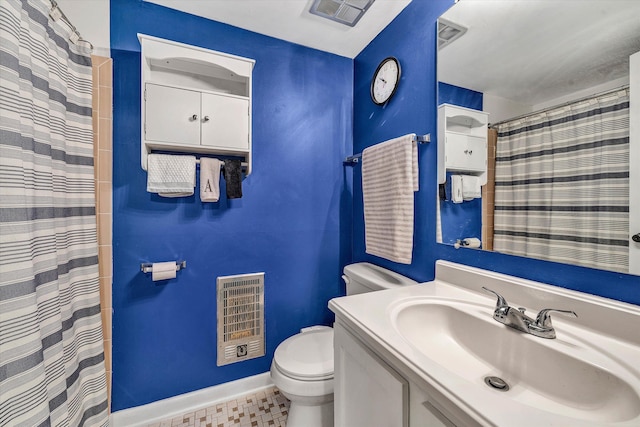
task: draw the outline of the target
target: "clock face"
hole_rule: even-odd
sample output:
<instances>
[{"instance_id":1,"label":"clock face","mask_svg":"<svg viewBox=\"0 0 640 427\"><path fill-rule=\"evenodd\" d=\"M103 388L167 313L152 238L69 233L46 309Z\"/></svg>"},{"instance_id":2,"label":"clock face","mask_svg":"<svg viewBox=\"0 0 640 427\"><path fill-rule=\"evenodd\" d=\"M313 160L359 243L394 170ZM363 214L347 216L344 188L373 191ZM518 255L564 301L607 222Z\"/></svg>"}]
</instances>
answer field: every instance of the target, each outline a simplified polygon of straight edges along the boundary
<instances>
[{"instance_id":1,"label":"clock face","mask_svg":"<svg viewBox=\"0 0 640 427\"><path fill-rule=\"evenodd\" d=\"M398 60L392 57L390 57L383 60L379 65L374 75L371 85L371 96L374 103L380 105L385 103L392 97L396 90L400 79L400 66Z\"/></svg>"}]
</instances>

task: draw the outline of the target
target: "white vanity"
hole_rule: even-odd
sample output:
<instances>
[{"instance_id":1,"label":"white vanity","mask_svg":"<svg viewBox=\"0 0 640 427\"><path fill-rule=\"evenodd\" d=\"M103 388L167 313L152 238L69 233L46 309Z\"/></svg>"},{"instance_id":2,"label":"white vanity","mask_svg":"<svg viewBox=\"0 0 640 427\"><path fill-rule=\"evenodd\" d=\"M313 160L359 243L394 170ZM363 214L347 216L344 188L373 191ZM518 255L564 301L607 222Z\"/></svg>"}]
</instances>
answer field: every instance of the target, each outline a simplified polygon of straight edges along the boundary
<instances>
[{"instance_id":1,"label":"white vanity","mask_svg":"<svg viewBox=\"0 0 640 427\"><path fill-rule=\"evenodd\" d=\"M385 426L640 426L640 307L633 305L445 261L437 261L435 281L420 285L333 299L328 306L336 314L335 331L335 427ZM578 318L568 318L559 313L551 313L556 334L556 339L541 338L515 329L493 320L497 297L482 291L483 286L501 294L518 313L520 307L534 314L545 308L571 310L577 313Z\"/></svg>"}]
</instances>

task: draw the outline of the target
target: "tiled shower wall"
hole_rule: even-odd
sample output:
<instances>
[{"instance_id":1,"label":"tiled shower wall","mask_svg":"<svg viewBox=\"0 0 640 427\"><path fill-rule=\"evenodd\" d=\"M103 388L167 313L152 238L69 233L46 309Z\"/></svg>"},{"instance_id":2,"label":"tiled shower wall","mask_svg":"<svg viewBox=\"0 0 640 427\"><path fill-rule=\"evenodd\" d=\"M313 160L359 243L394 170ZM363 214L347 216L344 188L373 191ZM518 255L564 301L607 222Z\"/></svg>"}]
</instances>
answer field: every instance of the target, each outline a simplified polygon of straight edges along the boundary
<instances>
[{"instance_id":1,"label":"tiled shower wall","mask_svg":"<svg viewBox=\"0 0 640 427\"><path fill-rule=\"evenodd\" d=\"M493 250L494 222L495 190L495 171L496 155L497 133L496 129L488 129L488 154L487 177L487 184L482 187L482 228L481 233L482 248L485 250Z\"/></svg>"},{"instance_id":2,"label":"tiled shower wall","mask_svg":"<svg viewBox=\"0 0 640 427\"><path fill-rule=\"evenodd\" d=\"M112 125L112 59L98 56L92 56L93 72L93 98L92 102L93 114L94 152L97 225L98 233L100 291L101 310L104 342L105 363L109 400L111 395L111 385L112 369L111 365L112 311L111 291L112 287Z\"/></svg>"}]
</instances>

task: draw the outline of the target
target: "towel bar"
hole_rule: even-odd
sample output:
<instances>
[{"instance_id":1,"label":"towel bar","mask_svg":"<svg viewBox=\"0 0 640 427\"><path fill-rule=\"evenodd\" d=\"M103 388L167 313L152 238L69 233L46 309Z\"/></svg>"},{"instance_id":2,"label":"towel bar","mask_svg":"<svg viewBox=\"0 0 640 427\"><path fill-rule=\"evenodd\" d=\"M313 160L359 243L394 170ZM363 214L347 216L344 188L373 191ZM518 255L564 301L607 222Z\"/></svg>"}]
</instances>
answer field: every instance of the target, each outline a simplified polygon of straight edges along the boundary
<instances>
[{"instance_id":1,"label":"towel bar","mask_svg":"<svg viewBox=\"0 0 640 427\"><path fill-rule=\"evenodd\" d=\"M353 166L361 161L362 154L361 153L346 157L342 163L349 166ZM417 135L411 140L420 144L430 142L430 134L423 135Z\"/></svg>"},{"instance_id":2,"label":"towel bar","mask_svg":"<svg viewBox=\"0 0 640 427\"><path fill-rule=\"evenodd\" d=\"M241 166L244 168L246 168L248 165L248 163L246 162L241 162ZM196 164L200 164L200 158L197 158L196 160ZM224 163L225 163L222 159L222 167L224 167Z\"/></svg>"}]
</instances>

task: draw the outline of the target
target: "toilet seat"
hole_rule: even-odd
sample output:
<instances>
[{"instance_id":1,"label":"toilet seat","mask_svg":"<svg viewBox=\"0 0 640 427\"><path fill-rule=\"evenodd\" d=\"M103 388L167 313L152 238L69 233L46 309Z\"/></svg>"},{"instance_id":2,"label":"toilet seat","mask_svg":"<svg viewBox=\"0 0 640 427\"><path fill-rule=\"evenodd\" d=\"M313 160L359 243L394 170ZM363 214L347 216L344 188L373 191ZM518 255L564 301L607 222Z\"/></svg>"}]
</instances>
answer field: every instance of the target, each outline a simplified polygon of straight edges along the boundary
<instances>
[{"instance_id":1,"label":"toilet seat","mask_svg":"<svg viewBox=\"0 0 640 427\"><path fill-rule=\"evenodd\" d=\"M324 329L306 331L295 335L282 342L277 348L274 355L274 362L277 368L284 374L294 379L303 380L323 380L333 378L334 371L333 348L333 328L322 328Z\"/></svg>"}]
</instances>

